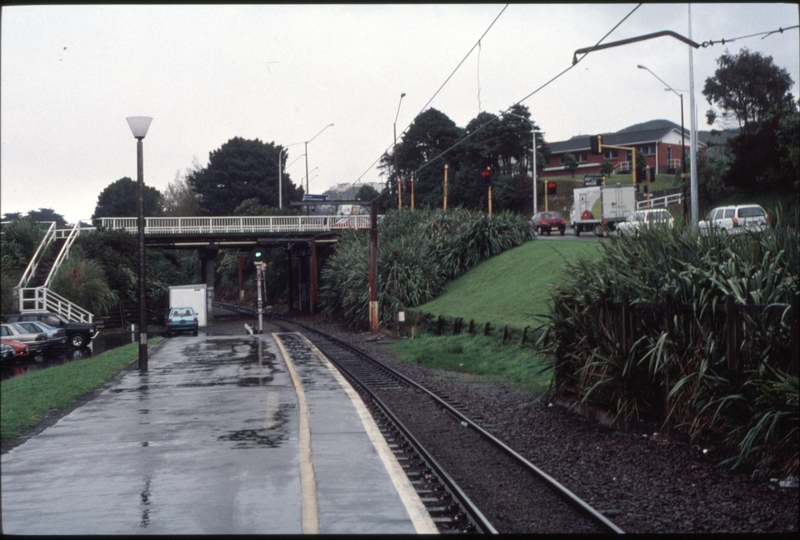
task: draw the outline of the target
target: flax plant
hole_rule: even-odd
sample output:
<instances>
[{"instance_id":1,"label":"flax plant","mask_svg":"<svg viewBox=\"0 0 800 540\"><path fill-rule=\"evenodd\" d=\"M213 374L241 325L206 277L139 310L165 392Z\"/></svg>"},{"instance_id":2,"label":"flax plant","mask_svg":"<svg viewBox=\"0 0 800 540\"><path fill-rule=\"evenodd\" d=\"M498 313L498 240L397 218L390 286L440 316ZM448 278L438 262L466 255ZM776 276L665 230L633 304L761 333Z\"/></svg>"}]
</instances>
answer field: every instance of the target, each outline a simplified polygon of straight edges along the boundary
<instances>
[{"instance_id":1,"label":"flax plant","mask_svg":"<svg viewBox=\"0 0 800 540\"><path fill-rule=\"evenodd\" d=\"M603 247L603 256L595 260L583 259L569 266L569 279L556 288L546 330L539 341L539 348L550 356L555 371L551 391L555 395L570 394L584 402L600 405L628 421L638 419L659 422L663 428L681 431L693 437L718 436L735 457L725 462L738 466L745 463L777 466L786 469L797 465L797 408L797 377L788 376L791 339L788 305L798 292L798 232L784 225L779 215L777 226L760 233L745 232L737 235L712 234L704 236L689 228L643 230L638 237L611 238ZM725 315L716 309L724 304L726 296L732 296L736 303L775 307L778 313L746 312L739 315L737 330L738 367L733 369L727 357ZM624 295L633 303L655 303L661 309L637 309L634 313L629 350L623 344L623 321L618 306Z\"/></svg>"},{"instance_id":2,"label":"flax plant","mask_svg":"<svg viewBox=\"0 0 800 540\"><path fill-rule=\"evenodd\" d=\"M403 307L414 307L428 302L443 292L447 281L459 276L482 261L534 238L531 228L525 220L510 213L503 213L493 217L461 208L446 211L425 209L420 210L402 209L388 212L379 224L378 283L379 316L382 324L391 323L397 310ZM369 239L367 233L352 231L344 234L336 246L336 250L321 270L320 307L326 314L346 319L354 328L368 324L368 271Z\"/></svg>"}]
</instances>

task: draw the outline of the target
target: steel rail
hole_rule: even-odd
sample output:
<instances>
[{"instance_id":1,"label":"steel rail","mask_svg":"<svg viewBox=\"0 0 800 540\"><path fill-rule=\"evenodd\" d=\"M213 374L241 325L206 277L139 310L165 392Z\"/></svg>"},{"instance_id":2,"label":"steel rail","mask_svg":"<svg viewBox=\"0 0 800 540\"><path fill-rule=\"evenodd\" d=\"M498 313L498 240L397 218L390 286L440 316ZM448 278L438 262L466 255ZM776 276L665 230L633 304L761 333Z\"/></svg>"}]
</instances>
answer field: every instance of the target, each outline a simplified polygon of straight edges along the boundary
<instances>
[{"instance_id":1,"label":"steel rail","mask_svg":"<svg viewBox=\"0 0 800 540\"><path fill-rule=\"evenodd\" d=\"M453 416L471 427L526 468L530 472L539 478L565 500L586 515L592 520L610 532L617 534L625 534L624 531L566 487L511 448L440 397L427 388L355 347L330 335L301 323L273 314L267 314L270 318L284 321L313 332L375 364L387 371L407 384L420 390L427 394ZM254 311L249 310L250 315Z\"/></svg>"}]
</instances>

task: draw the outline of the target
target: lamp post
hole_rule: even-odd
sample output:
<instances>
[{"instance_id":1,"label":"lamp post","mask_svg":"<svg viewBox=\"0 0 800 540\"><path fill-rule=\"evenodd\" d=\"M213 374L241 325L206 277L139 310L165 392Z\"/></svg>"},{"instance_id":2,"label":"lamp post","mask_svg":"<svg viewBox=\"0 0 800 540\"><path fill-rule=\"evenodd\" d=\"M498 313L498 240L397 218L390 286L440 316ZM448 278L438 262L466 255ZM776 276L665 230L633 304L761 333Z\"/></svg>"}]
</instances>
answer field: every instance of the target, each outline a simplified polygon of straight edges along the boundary
<instances>
[{"instance_id":1,"label":"lamp post","mask_svg":"<svg viewBox=\"0 0 800 540\"><path fill-rule=\"evenodd\" d=\"M137 141L137 170L138 202L137 230L138 236L138 280L139 326L138 330L139 338L139 355L138 364L140 372L148 372L147 329L146 286L144 231L144 194L143 171L143 138L146 136L152 117L137 116L126 118L132 132Z\"/></svg>"},{"instance_id":2,"label":"lamp post","mask_svg":"<svg viewBox=\"0 0 800 540\"><path fill-rule=\"evenodd\" d=\"M301 143L299 142L288 145L285 147L280 147L279 152L279 188L279 209L282 209L282 169L283 171L282 162L282 156L283 150L289 147L294 146ZM306 156L303 154L297 158L291 163L294 163L300 157ZM285 167L287 168L292 164L290 164Z\"/></svg>"},{"instance_id":3,"label":"lamp post","mask_svg":"<svg viewBox=\"0 0 800 540\"><path fill-rule=\"evenodd\" d=\"M400 101L398 102L398 106L396 116L393 127L394 141L393 147L394 167L397 185L398 193L398 208L402 208L402 192L401 181L397 165L396 142L397 137L396 134L396 126L397 120L399 116L399 112L402 101L406 94L401 92Z\"/></svg>"},{"instance_id":4,"label":"lamp post","mask_svg":"<svg viewBox=\"0 0 800 540\"><path fill-rule=\"evenodd\" d=\"M537 211L537 192L536 188L537 174L537 156L536 133L534 124L528 119L522 116L509 112L501 113L501 114L514 116L528 122L532 131L532 141L533 163L532 161L533 168L532 172L533 196L533 214L535 215Z\"/></svg>"},{"instance_id":5,"label":"lamp post","mask_svg":"<svg viewBox=\"0 0 800 540\"><path fill-rule=\"evenodd\" d=\"M668 88L665 89L671 91L680 97L681 117L681 133L682 147L681 151L682 173L682 179L685 175L685 137L684 118L683 95L679 93L671 87L647 67L638 63L637 68L646 70L659 80L663 84Z\"/></svg>"},{"instance_id":6,"label":"lamp post","mask_svg":"<svg viewBox=\"0 0 800 540\"><path fill-rule=\"evenodd\" d=\"M326 126L311 139L305 142L305 157L306 179L306 194L310 193L309 192L308 179L308 163L307 148L308 144L314 140L318 136L326 129L333 126L335 124L331 123Z\"/></svg>"}]
</instances>

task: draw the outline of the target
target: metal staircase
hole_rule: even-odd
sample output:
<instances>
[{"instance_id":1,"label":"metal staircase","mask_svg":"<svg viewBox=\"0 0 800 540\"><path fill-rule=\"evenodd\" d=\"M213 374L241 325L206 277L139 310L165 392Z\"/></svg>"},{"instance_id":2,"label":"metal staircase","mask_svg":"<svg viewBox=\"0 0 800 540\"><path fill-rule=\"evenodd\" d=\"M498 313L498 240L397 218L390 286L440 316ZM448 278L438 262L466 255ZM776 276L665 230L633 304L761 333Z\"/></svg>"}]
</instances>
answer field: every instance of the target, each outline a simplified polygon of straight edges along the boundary
<instances>
[{"instance_id":1,"label":"metal staircase","mask_svg":"<svg viewBox=\"0 0 800 540\"><path fill-rule=\"evenodd\" d=\"M68 258L70 249L82 231L80 221L71 229L56 229L54 221L50 226L15 290L17 294L20 312L31 311L50 311L61 315L71 321L92 322L94 315L86 309L82 308L50 290L49 287L61 264ZM64 241L42 286L29 287L38 267L42 262L48 246L55 240L64 239ZM83 231L94 230L94 228L84 228Z\"/></svg>"}]
</instances>

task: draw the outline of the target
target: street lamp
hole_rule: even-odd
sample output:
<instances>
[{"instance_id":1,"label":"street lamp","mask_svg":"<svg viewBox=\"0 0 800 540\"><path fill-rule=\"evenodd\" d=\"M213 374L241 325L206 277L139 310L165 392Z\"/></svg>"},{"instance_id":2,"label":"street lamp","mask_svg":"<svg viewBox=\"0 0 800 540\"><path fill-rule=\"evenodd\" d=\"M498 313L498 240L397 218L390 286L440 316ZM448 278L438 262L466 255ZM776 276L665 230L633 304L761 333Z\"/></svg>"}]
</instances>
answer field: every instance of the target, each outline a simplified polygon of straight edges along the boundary
<instances>
[{"instance_id":1,"label":"street lamp","mask_svg":"<svg viewBox=\"0 0 800 540\"><path fill-rule=\"evenodd\" d=\"M138 241L138 289L139 311L139 358L138 363L140 372L148 372L147 332L146 284L144 230L144 194L143 171L143 139L146 135L153 117L136 116L126 118L132 132L137 141L137 165L138 209L137 225Z\"/></svg>"},{"instance_id":2,"label":"street lamp","mask_svg":"<svg viewBox=\"0 0 800 540\"><path fill-rule=\"evenodd\" d=\"M681 116L681 133L682 147L681 151L682 173L682 179L685 175L685 137L684 118L683 95L679 93L671 87L647 67L638 63L637 68L645 70L649 72L668 88L664 90L669 90L676 94L680 98Z\"/></svg>"},{"instance_id":3,"label":"street lamp","mask_svg":"<svg viewBox=\"0 0 800 540\"><path fill-rule=\"evenodd\" d=\"M532 172L533 196L533 214L535 215L537 211L537 192L536 188L537 174L537 156L536 133L534 124L528 119L522 116L509 112L502 113L500 114L514 116L528 122L531 128L532 132L533 171Z\"/></svg>"},{"instance_id":4,"label":"street lamp","mask_svg":"<svg viewBox=\"0 0 800 540\"><path fill-rule=\"evenodd\" d=\"M308 165L307 148L308 144L314 140L318 136L326 129L333 126L335 124L331 123L326 126L311 139L305 142L305 153L306 183L306 194L310 193L309 192L308 179Z\"/></svg>"},{"instance_id":5,"label":"street lamp","mask_svg":"<svg viewBox=\"0 0 800 540\"><path fill-rule=\"evenodd\" d=\"M299 143L294 143L286 146L279 149L279 203L279 209L282 209L282 169L283 171L282 162L282 154L284 149L302 143L298 142ZM304 154L298 157L306 156ZM287 168L292 164L285 166Z\"/></svg>"},{"instance_id":6,"label":"street lamp","mask_svg":"<svg viewBox=\"0 0 800 540\"><path fill-rule=\"evenodd\" d=\"M398 102L398 106L396 116L393 127L394 139L393 151L394 157L394 166L397 185L398 191L398 208L402 208L402 189L401 184L400 177L397 166L396 141L397 138L396 133L396 126L397 120L399 116L399 112L402 101L406 94L401 92L400 101Z\"/></svg>"}]
</instances>

